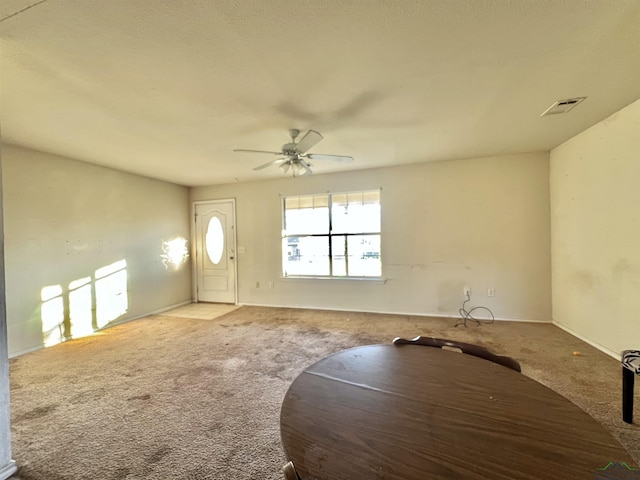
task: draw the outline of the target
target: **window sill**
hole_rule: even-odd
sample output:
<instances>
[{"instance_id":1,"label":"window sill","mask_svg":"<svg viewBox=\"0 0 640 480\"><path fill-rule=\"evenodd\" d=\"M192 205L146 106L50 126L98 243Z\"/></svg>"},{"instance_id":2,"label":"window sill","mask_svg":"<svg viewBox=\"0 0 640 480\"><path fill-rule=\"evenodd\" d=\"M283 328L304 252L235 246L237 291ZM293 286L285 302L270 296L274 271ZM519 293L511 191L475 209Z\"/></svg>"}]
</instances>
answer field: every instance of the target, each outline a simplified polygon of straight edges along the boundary
<instances>
[{"instance_id":1,"label":"window sill","mask_svg":"<svg viewBox=\"0 0 640 480\"><path fill-rule=\"evenodd\" d=\"M293 275L289 276L284 276L280 279L287 281L291 280L296 281L302 280L305 281L311 280L312 281L334 281L343 282L345 281L362 282L380 284L385 284L388 279L381 277L356 277L324 276L302 276L304 275L296 276Z\"/></svg>"}]
</instances>

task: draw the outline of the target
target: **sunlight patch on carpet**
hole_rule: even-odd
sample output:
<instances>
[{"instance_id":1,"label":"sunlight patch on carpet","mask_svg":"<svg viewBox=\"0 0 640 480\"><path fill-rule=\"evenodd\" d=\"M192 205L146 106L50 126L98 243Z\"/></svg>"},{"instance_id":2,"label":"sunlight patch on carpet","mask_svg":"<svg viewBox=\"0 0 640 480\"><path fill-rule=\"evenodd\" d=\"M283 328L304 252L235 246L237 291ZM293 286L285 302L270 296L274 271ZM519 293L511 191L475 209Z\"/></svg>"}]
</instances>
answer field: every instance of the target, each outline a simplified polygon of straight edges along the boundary
<instances>
[{"instance_id":1,"label":"sunlight patch on carpet","mask_svg":"<svg viewBox=\"0 0 640 480\"><path fill-rule=\"evenodd\" d=\"M207 320L211 320L233 311L240 307L236 305L212 303L202 303L194 303L162 313L162 315L167 316L189 318Z\"/></svg>"}]
</instances>

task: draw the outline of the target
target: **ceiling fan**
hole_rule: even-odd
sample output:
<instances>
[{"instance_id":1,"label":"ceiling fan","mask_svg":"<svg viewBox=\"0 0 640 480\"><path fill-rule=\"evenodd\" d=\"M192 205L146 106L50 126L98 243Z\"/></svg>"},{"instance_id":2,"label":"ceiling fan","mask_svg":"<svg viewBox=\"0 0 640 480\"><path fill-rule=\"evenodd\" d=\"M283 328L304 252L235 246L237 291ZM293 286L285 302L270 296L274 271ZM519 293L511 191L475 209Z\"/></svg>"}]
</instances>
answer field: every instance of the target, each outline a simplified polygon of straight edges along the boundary
<instances>
[{"instance_id":1,"label":"ceiling fan","mask_svg":"<svg viewBox=\"0 0 640 480\"><path fill-rule=\"evenodd\" d=\"M271 151L240 149L234 149L234 152L262 153L281 156L283 158L272 160L253 169L258 170L263 169L272 165L279 166L282 171L286 173L291 169L293 176L303 176L312 174L311 165L310 160L331 160L345 162L349 162L354 159L350 156L321 154L307 153L310 149L323 139L322 135L316 131L310 129L297 143L296 140L300 133L299 129L290 129L289 134L291 138L291 142L284 144L279 152Z\"/></svg>"}]
</instances>

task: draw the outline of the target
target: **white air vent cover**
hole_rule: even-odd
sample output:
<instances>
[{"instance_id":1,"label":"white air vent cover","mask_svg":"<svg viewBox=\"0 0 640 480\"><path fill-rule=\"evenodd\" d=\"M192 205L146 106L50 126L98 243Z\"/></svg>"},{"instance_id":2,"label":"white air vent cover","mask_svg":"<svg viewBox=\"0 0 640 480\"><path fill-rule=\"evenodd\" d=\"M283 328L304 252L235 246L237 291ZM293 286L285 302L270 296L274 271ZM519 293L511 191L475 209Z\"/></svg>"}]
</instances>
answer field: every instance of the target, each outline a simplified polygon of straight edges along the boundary
<instances>
[{"instance_id":1,"label":"white air vent cover","mask_svg":"<svg viewBox=\"0 0 640 480\"><path fill-rule=\"evenodd\" d=\"M541 116L560 114L567 113L577 105L586 99L588 97L577 97L573 98L559 100L553 104L540 115Z\"/></svg>"}]
</instances>

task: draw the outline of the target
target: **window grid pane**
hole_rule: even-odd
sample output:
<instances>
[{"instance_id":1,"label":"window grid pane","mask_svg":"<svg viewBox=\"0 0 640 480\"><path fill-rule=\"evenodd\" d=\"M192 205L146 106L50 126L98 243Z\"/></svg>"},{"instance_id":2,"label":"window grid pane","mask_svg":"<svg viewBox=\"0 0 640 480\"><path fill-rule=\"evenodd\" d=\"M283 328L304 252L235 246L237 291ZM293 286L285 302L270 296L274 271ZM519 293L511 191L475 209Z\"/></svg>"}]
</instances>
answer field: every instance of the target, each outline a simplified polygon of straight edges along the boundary
<instances>
[{"instance_id":1,"label":"window grid pane","mask_svg":"<svg viewBox=\"0 0 640 480\"><path fill-rule=\"evenodd\" d=\"M380 232L380 204L360 204L338 205L332 204L332 233L376 233Z\"/></svg>"},{"instance_id":2,"label":"window grid pane","mask_svg":"<svg viewBox=\"0 0 640 480\"><path fill-rule=\"evenodd\" d=\"M323 234L328 234L329 228L329 224L328 207L315 208L288 210L285 213L285 228L288 235Z\"/></svg>"},{"instance_id":3,"label":"window grid pane","mask_svg":"<svg viewBox=\"0 0 640 480\"><path fill-rule=\"evenodd\" d=\"M286 237L283 242L283 254L286 260L285 267L285 275L326 276L330 275L328 237L322 236L310 236L308 237Z\"/></svg>"},{"instance_id":4,"label":"window grid pane","mask_svg":"<svg viewBox=\"0 0 640 480\"><path fill-rule=\"evenodd\" d=\"M354 235L347 237L348 262L349 268L348 272L350 276L371 277L377 277L381 275L380 246L380 235Z\"/></svg>"}]
</instances>

